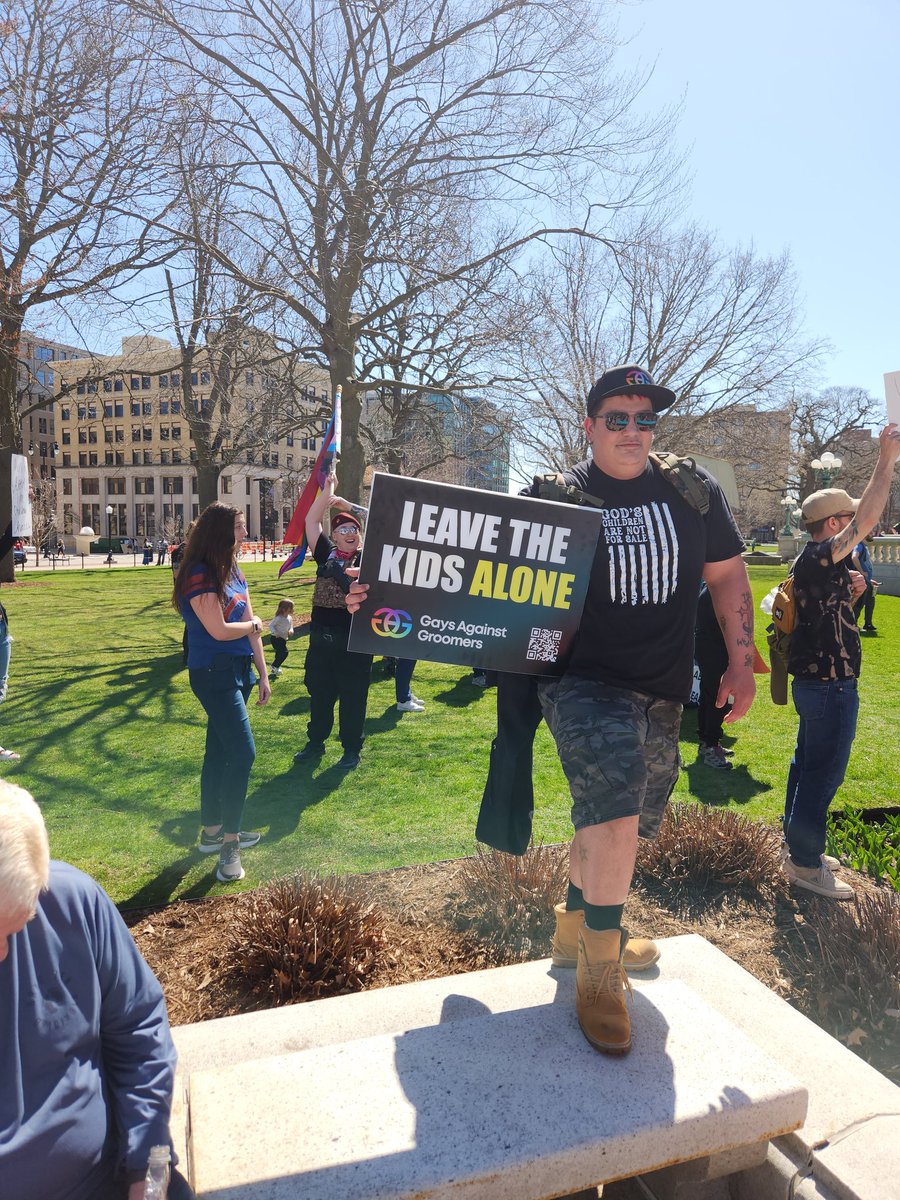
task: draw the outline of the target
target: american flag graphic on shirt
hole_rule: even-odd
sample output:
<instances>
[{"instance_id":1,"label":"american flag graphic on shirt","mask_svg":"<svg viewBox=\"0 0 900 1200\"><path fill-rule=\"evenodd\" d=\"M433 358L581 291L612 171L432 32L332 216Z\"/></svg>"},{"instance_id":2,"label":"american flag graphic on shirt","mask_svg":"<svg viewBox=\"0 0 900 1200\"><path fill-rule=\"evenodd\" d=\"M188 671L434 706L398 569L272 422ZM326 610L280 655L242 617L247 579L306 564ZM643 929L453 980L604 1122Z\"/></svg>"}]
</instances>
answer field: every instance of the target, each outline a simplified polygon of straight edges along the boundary
<instances>
[{"instance_id":1,"label":"american flag graphic on shirt","mask_svg":"<svg viewBox=\"0 0 900 1200\"><path fill-rule=\"evenodd\" d=\"M673 597L677 586L679 558L679 546L676 530L668 504L655 502L641 506L601 509L607 553L610 596L614 603L631 606L666 603Z\"/></svg>"}]
</instances>

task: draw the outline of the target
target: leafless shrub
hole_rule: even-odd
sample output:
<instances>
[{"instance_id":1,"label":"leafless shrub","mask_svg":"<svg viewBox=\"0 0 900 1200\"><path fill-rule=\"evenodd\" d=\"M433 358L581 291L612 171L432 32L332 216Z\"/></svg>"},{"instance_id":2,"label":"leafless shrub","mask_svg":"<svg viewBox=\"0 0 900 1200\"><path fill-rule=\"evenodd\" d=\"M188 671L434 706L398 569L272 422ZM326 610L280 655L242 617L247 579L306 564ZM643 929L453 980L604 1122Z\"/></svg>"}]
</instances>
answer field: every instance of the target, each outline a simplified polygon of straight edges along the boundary
<instances>
[{"instance_id":1,"label":"leafless shrub","mask_svg":"<svg viewBox=\"0 0 900 1200\"><path fill-rule=\"evenodd\" d=\"M256 994L268 999L276 1005L362 990L376 967L385 941L379 912L351 893L343 881L298 873L251 893L235 920L226 958L229 971L240 976Z\"/></svg>"},{"instance_id":2,"label":"leafless shrub","mask_svg":"<svg viewBox=\"0 0 900 1200\"><path fill-rule=\"evenodd\" d=\"M456 927L479 942L491 960L498 964L524 961L547 953L554 922L553 905L561 899L568 874L568 854L562 846L540 846L530 848L522 857L495 851L481 852L466 862L459 875L463 896L452 916Z\"/></svg>"},{"instance_id":3,"label":"leafless shrub","mask_svg":"<svg viewBox=\"0 0 900 1200\"><path fill-rule=\"evenodd\" d=\"M796 980L806 994L805 1010L825 1027L835 1030L838 1037L867 1059L870 1046L879 1051L879 1069L886 1070L881 1057L885 1046L893 1042L895 1066L900 1069L900 898L889 888L857 896L852 902L838 903L825 899L813 899L805 909L805 936L791 941L784 949Z\"/></svg>"},{"instance_id":4,"label":"leafless shrub","mask_svg":"<svg viewBox=\"0 0 900 1200\"><path fill-rule=\"evenodd\" d=\"M635 874L645 890L676 908L697 908L698 904L715 905L730 897L739 896L748 900L769 903L786 895L787 885L777 862L776 841L770 828L731 812L707 809L687 804L676 804L669 808L656 841L640 841Z\"/></svg>"}]
</instances>

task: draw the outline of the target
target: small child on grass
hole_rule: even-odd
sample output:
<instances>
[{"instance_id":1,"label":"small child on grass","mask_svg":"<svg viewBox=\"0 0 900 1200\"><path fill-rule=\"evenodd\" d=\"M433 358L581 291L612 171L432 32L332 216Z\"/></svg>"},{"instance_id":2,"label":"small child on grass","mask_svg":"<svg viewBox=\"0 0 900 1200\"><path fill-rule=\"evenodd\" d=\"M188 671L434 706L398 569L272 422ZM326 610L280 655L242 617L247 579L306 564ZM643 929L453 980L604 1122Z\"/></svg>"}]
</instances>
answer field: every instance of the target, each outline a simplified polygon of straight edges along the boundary
<instances>
[{"instance_id":1,"label":"small child on grass","mask_svg":"<svg viewBox=\"0 0 900 1200\"><path fill-rule=\"evenodd\" d=\"M271 642L275 652L271 673L271 677L278 677L282 672L282 665L288 657L287 639L293 636L293 619L294 603L289 599L284 599L279 602L276 613L269 621L269 629L271 637Z\"/></svg>"}]
</instances>

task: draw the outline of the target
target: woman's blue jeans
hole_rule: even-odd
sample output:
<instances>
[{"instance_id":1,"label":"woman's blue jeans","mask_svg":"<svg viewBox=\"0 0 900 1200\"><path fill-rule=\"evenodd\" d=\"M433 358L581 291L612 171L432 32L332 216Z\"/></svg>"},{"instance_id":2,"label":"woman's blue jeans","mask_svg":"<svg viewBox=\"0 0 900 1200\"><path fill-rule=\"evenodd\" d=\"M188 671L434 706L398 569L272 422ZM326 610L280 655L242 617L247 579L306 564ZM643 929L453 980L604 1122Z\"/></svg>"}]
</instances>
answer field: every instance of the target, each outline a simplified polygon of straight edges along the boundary
<instances>
[{"instance_id":1,"label":"woman's blue jeans","mask_svg":"<svg viewBox=\"0 0 900 1200\"><path fill-rule=\"evenodd\" d=\"M250 656L237 656L221 653L214 656L212 667L189 670L190 686L206 712L208 720L205 753L200 782L201 819L204 826L222 825L225 833L239 834L250 774L255 757L255 746L246 705L256 680Z\"/></svg>"},{"instance_id":2,"label":"woman's blue jeans","mask_svg":"<svg viewBox=\"0 0 900 1200\"><path fill-rule=\"evenodd\" d=\"M800 718L797 742L788 777L784 822L785 837L794 863L806 867L818 867L825 848L827 810L844 778L856 730L859 705L856 679L828 681L793 679L792 684L793 702Z\"/></svg>"}]
</instances>

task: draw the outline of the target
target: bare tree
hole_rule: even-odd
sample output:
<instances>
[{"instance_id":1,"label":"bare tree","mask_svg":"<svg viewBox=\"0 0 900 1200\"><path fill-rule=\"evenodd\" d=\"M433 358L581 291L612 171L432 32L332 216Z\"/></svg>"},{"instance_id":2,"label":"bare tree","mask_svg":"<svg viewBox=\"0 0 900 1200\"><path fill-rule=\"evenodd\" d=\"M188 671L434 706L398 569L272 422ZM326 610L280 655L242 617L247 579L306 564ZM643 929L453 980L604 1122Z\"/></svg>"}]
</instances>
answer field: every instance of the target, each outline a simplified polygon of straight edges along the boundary
<instances>
[{"instance_id":1,"label":"bare tree","mask_svg":"<svg viewBox=\"0 0 900 1200\"><path fill-rule=\"evenodd\" d=\"M584 0L410 0L406 3L290 0L131 0L141 11L156 15L181 34L183 58L230 99L231 110L219 125L243 156L238 178L244 197L239 225L284 284L276 285L219 248L218 259L236 278L285 300L308 335L307 349L329 368L332 386L343 385L344 406L342 491L358 500L365 462L360 426L362 380L369 371L359 352L362 338L416 298L471 275L491 259L509 263L552 224L538 213L561 212L565 228L602 230L604 212L642 203L671 180L661 149L666 121L633 122L629 111L642 81L612 72L614 44L605 20L609 7ZM411 279L409 247L429 225L441 228L447 204L466 207L479 236L461 243L444 238Z\"/></svg>"},{"instance_id":2,"label":"bare tree","mask_svg":"<svg viewBox=\"0 0 900 1200\"><path fill-rule=\"evenodd\" d=\"M809 494L819 486L811 463L828 451L842 458L843 464L838 485L859 496L870 474L877 456L877 446L864 436L861 440L852 436L872 428L879 429L886 419L883 400L872 397L865 389L854 386L831 386L817 393L799 393L792 398L792 423L795 433L796 457L795 474L801 497Z\"/></svg>"},{"instance_id":3,"label":"bare tree","mask_svg":"<svg viewBox=\"0 0 900 1200\"><path fill-rule=\"evenodd\" d=\"M6 0L0 13L0 228L0 451L20 448L22 422L16 393L23 324L38 308L59 307L84 296L96 303L99 290L124 281L157 254L144 222L133 218L158 183L151 168L161 118L155 66L133 57L120 8L107 0L27 0L13 5ZM0 509L0 532L9 522L7 498Z\"/></svg>"},{"instance_id":4,"label":"bare tree","mask_svg":"<svg viewBox=\"0 0 900 1200\"><path fill-rule=\"evenodd\" d=\"M222 145L210 117L214 97L191 96L173 126L171 162L176 166L178 200L171 213L172 254L163 271L164 289L177 350L168 369L179 371L183 413L189 431L197 473L200 510L216 499L221 469L264 453L287 432L313 433L328 407L313 400L318 373L300 360L299 351L280 338L282 305L275 297L230 274L221 264L223 259L239 261L257 281L272 276L257 247L242 236L232 197L234 168L227 145ZM209 382L200 390L193 381L206 377Z\"/></svg>"},{"instance_id":5,"label":"bare tree","mask_svg":"<svg viewBox=\"0 0 900 1200\"><path fill-rule=\"evenodd\" d=\"M582 425L586 392L605 366L636 361L649 369L657 383L673 388L679 399L661 420L658 437L688 446L702 438L702 425L727 409L757 402L775 406L803 369L807 372L823 348L802 338L794 277L788 257L760 258L751 250L722 251L708 233L693 227L675 234L638 230L616 245L599 245L582 239L566 242L529 278L521 306L532 314L532 327L520 347L517 367L522 377L534 381L535 409L520 437L527 453L558 468L583 453Z\"/></svg>"}]
</instances>

